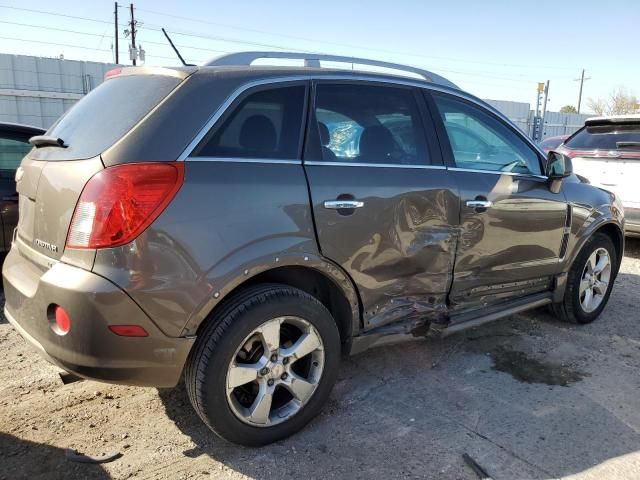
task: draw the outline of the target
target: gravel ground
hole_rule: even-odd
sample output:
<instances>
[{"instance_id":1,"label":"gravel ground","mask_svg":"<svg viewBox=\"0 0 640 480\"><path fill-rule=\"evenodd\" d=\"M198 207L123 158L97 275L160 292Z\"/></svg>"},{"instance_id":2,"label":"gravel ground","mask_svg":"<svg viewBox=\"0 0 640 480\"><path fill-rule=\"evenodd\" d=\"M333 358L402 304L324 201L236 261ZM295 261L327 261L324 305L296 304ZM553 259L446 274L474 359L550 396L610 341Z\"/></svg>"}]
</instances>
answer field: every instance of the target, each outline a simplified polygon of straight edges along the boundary
<instances>
[{"instance_id":1,"label":"gravel ground","mask_svg":"<svg viewBox=\"0 0 640 480\"><path fill-rule=\"evenodd\" d=\"M640 479L640 313L637 306L640 283L640 241L628 240L627 253L610 301L600 319L591 325L577 327L557 322L544 309L516 316L439 341L426 341L380 348L343 361L340 377L327 407L305 430L289 439L261 449L242 448L225 443L208 432L191 409L183 389L161 390L108 385L89 381L62 385L55 368L43 361L2 317L0 322L0 479L160 478L278 479L283 478L411 478L476 479L475 475L464 463L460 454L467 452L496 479ZM66 447L94 455L117 451L123 457L101 466L72 463L65 459Z\"/></svg>"}]
</instances>

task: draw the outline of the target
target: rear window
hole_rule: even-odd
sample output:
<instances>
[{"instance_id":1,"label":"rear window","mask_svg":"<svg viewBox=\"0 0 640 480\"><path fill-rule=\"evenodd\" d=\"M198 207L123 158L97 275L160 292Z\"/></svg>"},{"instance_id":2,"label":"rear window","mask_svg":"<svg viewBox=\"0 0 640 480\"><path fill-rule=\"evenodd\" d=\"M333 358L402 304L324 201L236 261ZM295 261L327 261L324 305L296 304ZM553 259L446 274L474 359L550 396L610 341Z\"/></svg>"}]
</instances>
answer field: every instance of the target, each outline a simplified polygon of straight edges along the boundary
<instances>
[{"instance_id":1,"label":"rear window","mask_svg":"<svg viewBox=\"0 0 640 480\"><path fill-rule=\"evenodd\" d=\"M618 146L618 142L640 142L640 124L638 125L609 125L591 126L585 127L565 142L566 146L572 149L585 150L614 150L618 149L623 150L636 150L640 151L640 146L635 145L624 145Z\"/></svg>"},{"instance_id":2,"label":"rear window","mask_svg":"<svg viewBox=\"0 0 640 480\"><path fill-rule=\"evenodd\" d=\"M46 147L39 150L56 150L55 158L61 160L90 158L100 154L111 146L133 127L177 86L181 80L173 77L156 75L130 75L109 79L82 99L75 105L50 128L46 135L62 138L69 147L65 149L59 149L55 147Z\"/></svg>"}]
</instances>

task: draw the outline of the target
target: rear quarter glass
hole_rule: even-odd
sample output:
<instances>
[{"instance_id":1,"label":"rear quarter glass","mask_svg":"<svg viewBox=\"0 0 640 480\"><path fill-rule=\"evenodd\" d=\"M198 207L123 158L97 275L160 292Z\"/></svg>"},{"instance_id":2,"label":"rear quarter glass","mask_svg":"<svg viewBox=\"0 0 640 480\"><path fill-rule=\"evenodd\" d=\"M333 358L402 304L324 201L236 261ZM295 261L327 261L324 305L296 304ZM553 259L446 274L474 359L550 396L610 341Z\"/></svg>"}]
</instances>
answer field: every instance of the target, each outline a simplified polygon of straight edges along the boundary
<instances>
[{"instance_id":1,"label":"rear quarter glass","mask_svg":"<svg viewBox=\"0 0 640 480\"><path fill-rule=\"evenodd\" d=\"M100 154L121 138L180 84L181 80L170 76L152 75L128 75L109 79L80 100L49 129L47 135L62 138L69 148L47 147L34 149L30 157L37 160L75 160L91 158Z\"/></svg>"}]
</instances>

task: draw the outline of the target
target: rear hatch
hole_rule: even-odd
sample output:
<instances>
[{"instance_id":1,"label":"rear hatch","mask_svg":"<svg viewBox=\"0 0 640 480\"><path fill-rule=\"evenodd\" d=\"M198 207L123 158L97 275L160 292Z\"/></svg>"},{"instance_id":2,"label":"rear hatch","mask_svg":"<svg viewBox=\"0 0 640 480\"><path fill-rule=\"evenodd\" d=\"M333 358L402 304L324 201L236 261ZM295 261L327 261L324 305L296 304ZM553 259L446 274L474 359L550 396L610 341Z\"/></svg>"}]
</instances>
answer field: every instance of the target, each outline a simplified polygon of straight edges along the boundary
<instances>
[{"instance_id":1,"label":"rear hatch","mask_svg":"<svg viewBox=\"0 0 640 480\"><path fill-rule=\"evenodd\" d=\"M173 69L119 69L101 85L78 102L47 131L46 135L60 141L64 146L57 145L53 142L34 148L23 160L16 176L19 199L18 248L23 244L50 258L57 259L62 257L72 215L84 186L91 177L104 168L100 155L134 130L186 77L186 73Z\"/></svg>"},{"instance_id":2,"label":"rear hatch","mask_svg":"<svg viewBox=\"0 0 640 480\"><path fill-rule=\"evenodd\" d=\"M633 120L621 121L613 123L604 119L600 121L588 121L587 125L567 140L561 149L572 158L574 171L587 178L592 184L618 194L626 208L640 208L640 188L638 188L638 179L640 179L640 118Z\"/></svg>"}]
</instances>

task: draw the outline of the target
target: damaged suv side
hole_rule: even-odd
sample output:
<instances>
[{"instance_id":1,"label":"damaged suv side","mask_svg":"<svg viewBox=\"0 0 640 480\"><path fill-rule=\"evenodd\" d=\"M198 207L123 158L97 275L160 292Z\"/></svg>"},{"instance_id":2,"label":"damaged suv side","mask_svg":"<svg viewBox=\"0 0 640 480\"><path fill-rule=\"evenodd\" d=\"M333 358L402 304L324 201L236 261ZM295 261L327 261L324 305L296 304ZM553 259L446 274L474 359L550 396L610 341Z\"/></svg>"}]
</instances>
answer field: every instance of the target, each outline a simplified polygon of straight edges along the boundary
<instances>
[{"instance_id":1,"label":"damaged suv side","mask_svg":"<svg viewBox=\"0 0 640 480\"><path fill-rule=\"evenodd\" d=\"M572 173L570 159L553 151L547 157L499 112L436 74L404 66L340 57L258 52L224 56L202 67L118 69L43 135L32 139L35 148L23 159L19 183L20 219L3 271L7 319L53 363L79 376L115 383L169 387L184 379L193 407L206 424L220 436L244 445L263 445L296 432L320 411L335 381L341 352L358 353L376 345L413 338L442 336L520 311L548 305L564 320L580 323L592 322L606 306L624 251L624 213L614 194L579 181ZM424 81L377 73L322 69L318 60L342 61L410 71ZM250 64L259 57L305 58L305 67L257 67ZM145 92L131 100L130 91Z\"/></svg>"}]
</instances>

